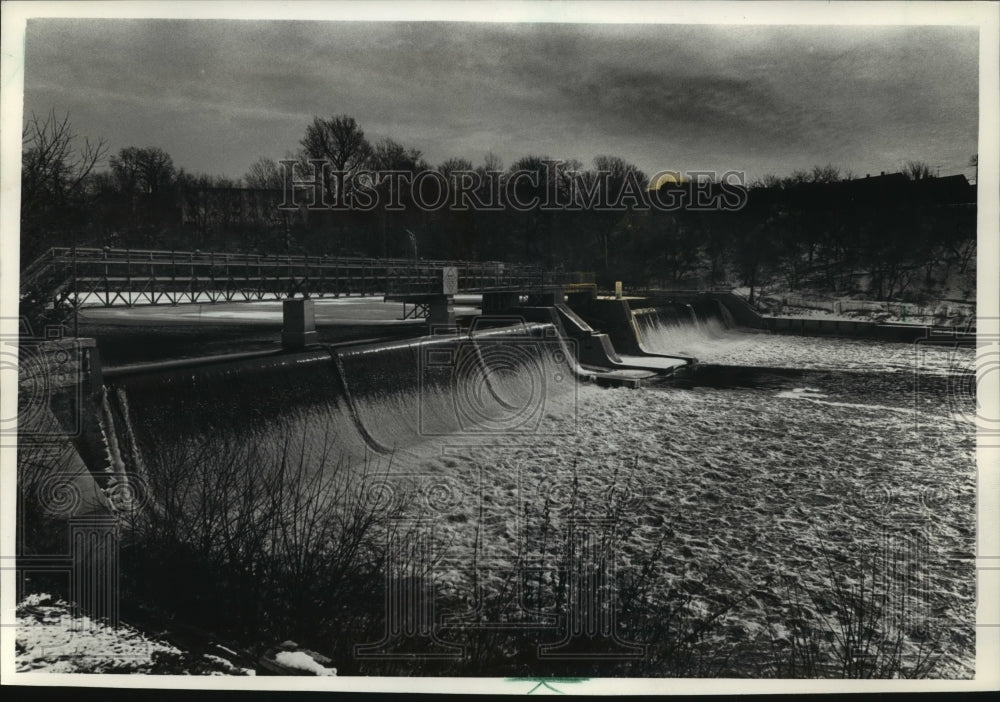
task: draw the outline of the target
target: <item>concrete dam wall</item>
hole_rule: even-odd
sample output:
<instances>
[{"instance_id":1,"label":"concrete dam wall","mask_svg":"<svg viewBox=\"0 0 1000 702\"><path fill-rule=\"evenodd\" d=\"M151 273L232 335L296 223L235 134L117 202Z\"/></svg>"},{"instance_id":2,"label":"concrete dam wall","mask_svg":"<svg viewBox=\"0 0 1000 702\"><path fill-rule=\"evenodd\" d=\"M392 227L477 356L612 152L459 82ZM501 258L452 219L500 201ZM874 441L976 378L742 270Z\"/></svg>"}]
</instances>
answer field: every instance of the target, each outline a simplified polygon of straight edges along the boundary
<instances>
[{"instance_id":1,"label":"concrete dam wall","mask_svg":"<svg viewBox=\"0 0 1000 702\"><path fill-rule=\"evenodd\" d=\"M317 471L330 464L386 458L436 437L486 437L552 431L574 403L579 374L571 351L552 325L525 323L511 327L478 331L471 335L448 334L365 346L323 347L238 360L195 359L125 371L109 370L103 386L94 391L82 413L87 427L73 442L98 482L135 479L152 498L185 478L180 467L209 462L242 462L249 471L258 463L274 465L290 459L304 462Z\"/></svg>"},{"instance_id":2,"label":"concrete dam wall","mask_svg":"<svg viewBox=\"0 0 1000 702\"><path fill-rule=\"evenodd\" d=\"M427 441L455 438L466 441L563 431L563 422L573 419L578 384L595 381L632 387L670 377L695 359L652 353L643 346L642 327L622 300L596 300L575 310L563 303L509 310L509 314L476 318L471 329L362 345L306 345L300 350L175 360L137 366L102 369L93 343L69 344L79 350L78 374L48 399L99 489L132 483L151 499L184 481L183 466L217 464L222 474L237 463L252 471L258 465L280 465L290 457L317 470L328 464L387 458Z\"/></svg>"}]
</instances>

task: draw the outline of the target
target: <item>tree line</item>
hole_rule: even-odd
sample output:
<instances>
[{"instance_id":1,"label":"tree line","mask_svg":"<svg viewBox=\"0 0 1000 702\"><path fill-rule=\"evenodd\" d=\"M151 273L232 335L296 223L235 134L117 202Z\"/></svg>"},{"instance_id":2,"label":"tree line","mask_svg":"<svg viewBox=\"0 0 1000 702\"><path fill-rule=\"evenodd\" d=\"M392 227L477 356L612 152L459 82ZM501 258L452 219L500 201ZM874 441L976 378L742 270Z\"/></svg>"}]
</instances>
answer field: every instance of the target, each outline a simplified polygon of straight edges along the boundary
<instances>
[{"instance_id":1,"label":"tree line","mask_svg":"<svg viewBox=\"0 0 1000 702\"><path fill-rule=\"evenodd\" d=\"M746 198L739 208L693 206L703 194L718 191L719 179L705 173L697 182L680 175L651 184L659 193L674 196L686 205L666 211L620 196L639 182L648 187L650 175L618 156L600 155L587 168L580 161L530 153L506 166L490 152L477 164L459 157L431 165L420 150L387 138L371 141L352 116L314 117L296 148L280 160L261 155L240 178L189 173L175 165L169 154L159 147L127 147L109 155L106 143L79 137L67 118L51 114L29 118L23 132L21 240L23 266L52 245L216 250L540 263L547 268L595 271L603 283L621 279L634 286L678 287L779 285L790 290L863 291L877 298L892 298L934 288L957 271L966 276L975 275L975 191L962 176L940 179L921 161L910 161L900 173L863 178L828 164L782 177L767 175L746 185ZM318 160L343 177L322 183L329 191L353 187L353 176L367 171L439 174L439 178L470 190L494 187L496 179L531 174L508 184L522 203L554 196L573 198L580 185L593 194L618 196L624 207L429 209L415 206L412 191L396 193L398 207L387 206L388 197L373 209L327 211L306 206L288 207L288 171L306 182ZM375 182L373 191L389 187Z\"/></svg>"}]
</instances>

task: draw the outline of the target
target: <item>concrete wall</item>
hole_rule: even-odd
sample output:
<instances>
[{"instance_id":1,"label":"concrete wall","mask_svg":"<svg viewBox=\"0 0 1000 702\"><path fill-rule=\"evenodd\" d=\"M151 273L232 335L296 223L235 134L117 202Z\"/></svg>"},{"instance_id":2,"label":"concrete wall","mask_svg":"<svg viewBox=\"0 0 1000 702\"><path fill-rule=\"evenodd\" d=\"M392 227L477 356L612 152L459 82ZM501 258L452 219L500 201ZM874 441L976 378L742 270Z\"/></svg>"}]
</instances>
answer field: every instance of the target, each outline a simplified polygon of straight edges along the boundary
<instances>
[{"instance_id":1,"label":"concrete wall","mask_svg":"<svg viewBox=\"0 0 1000 702\"><path fill-rule=\"evenodd\" d=\"M579 301L571 309L582 318L592 327L608 335L615 350L628 355L642 355L647 352L641 347L641 334L634 318L628 301L613 299L595 299L587 301Z\"/></svg>"},{"instance_id":2,"label":"concrete wall","mask_svg":"<svg viewBox=\"0 0 1000 702\"><path fill-rule=\"evenodd\" d=\"M103 391L103 375L95 340L88 338L67 338L58 340L35 342L24 340L20 346L18 373L19 395L18 430L19 439L35 438L71 441L88 466L100 463L102 468L106 466L105 448L98 419ZM50 417L56 420L54 425L49 422Z\"/></svg>"},{"instance_id":3,"label":"concrete wall","mask_svg":"<svg viewBox=\"0 0 1000 702\"><path fill-rule=\"evenodd\" d=\"M337 450L356 457L367 452L392 453L397 439L404 444L420 438L416 425L422 410L434 409L437 426L445 426L456 414L448 393L456 392L468 377L493 396L493 407L502 412L511 390L502 377L538 372L537 361L543 360L547 374L574 384L578 375L575 358L552 323L530 323L479 331L472 337L452 333L377 344L331 347L318 346L302 351L263 354L254 358L227 359L205 358L146 365L138 369L112 372L104 393L107 409L97 407L88 413L94 425L116 437L124 465L140 463L140 456L182 450L184 446L217 437L221 440L259 442L262 447L274 447L266 437L275 434L328 433ZM104 471L108 464L106 446L98 442L83 456L93 473ZM484 365L490 352L503 371L496 377ZM429 394L442 397L435 405L419 402Z\"/></svg>"},{"instance_id":4,"label":"concrete wall","mask_svg":"<svg viewBox=\"0 0 1000 702\"><path fill-rule=\"evenodd\" d=\"M726 312L730 315L737 325L748 328L759 329L765 328L764 318L743 299L731 293L724 292L670 291L652 293L646 297L630 300L630 306L644 308L655 307L666 308L690 305L700 317L721 317L726 321ZM679 321L685 321L679 316Z\"/></svg>"},{"instance_id":5,"label":"concrete wall","mask_svg":"<svg viewBox=\"0 0 1000 702\"><path fill-rule=\"evenodd\" d=\"M733 317L738 325L756 329L760 329L765 328L764 318L744 300L731 293L723 292L715 292L707 294L713 299L726 308Z\"/></svg>"},{"instance_id":6,"label":"concrete wall","mask_svg":"<svg viewBox=\"0 0 1000 702\"><path fill-rule=\"evenodd\" d=\"M910 342L922 339L946 339L966 342L975 340L975 332L969 332L947 328L940 328L928 326L899 324L880 324L872 322L835 320L818 318L801 318L768 317L764 319L768 329L776 333L835 336L872 339L901 342Z\"/></svg>"}]
</instances>

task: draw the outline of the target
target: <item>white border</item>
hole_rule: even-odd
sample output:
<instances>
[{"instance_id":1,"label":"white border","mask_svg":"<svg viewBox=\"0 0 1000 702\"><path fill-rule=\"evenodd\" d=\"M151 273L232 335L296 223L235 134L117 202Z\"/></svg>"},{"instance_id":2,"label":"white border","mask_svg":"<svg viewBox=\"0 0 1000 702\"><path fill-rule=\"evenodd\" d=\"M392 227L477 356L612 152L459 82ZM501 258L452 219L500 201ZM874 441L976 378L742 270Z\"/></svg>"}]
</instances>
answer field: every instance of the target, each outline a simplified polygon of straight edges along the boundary
<instances>
[{"instance_id":1,"label":"white border","mask_svg":"<svg viewBox=\"0 0 1000 702\"><path fill-rule=\"evenodd\" d=\"M989 2L517 2L330 2L4 2L2 7L0 161L0 335L16 335L17 308L20 134L23 96L23 42L27 17L133 17L249 19L406 20L517 22L857 25L971 25L980 27L980 81L978 302L981 334L1000 335L1000 288L997 281L1000 221L1000 157L997 126L1000 121L1000 4ZM994 604L1000 591L1000 553L984 553L983 546L997 550L997 539L984 539L984 534L997 534L1000 490L994 474L1000 467L996 451L979 450L979 620L988 615L994 627L977 626L977 678L972 681L902 681L597 679L563 688L575 694L698 694L839 692L966 691L999 689L1000 617ZM489 678L228 678L126 675L13 674L14 630L6 625L0 629L0 675L4 684L153 688L431 692L485 692L522 694L528 689ZM0 495L0 551L6 563L14 548L14 449L0 446L3 491ZM13 621L14 571L0 571L0 614L4 623ZM2 417L15 415L16 393L6 391L10 386L9 373L0 379L5 391L0 396ZM997 417L997 389L980 387L980 401ZM983 570L988 561L995 570Z\"/></svg>"}]
</instances>

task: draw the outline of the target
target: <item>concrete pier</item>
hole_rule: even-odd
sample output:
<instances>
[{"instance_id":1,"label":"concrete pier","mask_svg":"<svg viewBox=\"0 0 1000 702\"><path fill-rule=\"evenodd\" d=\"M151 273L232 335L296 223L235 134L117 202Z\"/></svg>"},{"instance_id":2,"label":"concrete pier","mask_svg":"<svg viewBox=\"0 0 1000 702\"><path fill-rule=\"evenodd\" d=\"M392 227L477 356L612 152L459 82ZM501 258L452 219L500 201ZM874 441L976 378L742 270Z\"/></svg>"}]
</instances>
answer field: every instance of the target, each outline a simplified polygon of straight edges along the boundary
<instances>
[{"instance_id":1,"label":"concrete pier","mask_svg":"<svg viewBox=\"0 0 1000 702\"><path fill-rule=\"evenodd\" d=\"M51 434L64 437L79 437L99 398L103 384L102 370L95 339L89 338L63 338L33 343L30 339L22 341L18 370L18 392L19 396L18 431L21 436L45 437ZM44 407L48 407L61 427L56 431L44 425Z\"/></svg>"},{"instance_id":2,"label":"concrete pier","mask_svg":"<svg viewBox=\"0 0 1000 702\"><path fill-rule=\"evenodd\" d=\"M454 305L454 296L449 294L442 294L429 296L427 301L428 307L428 324L431 329L453 328L456 324Z\"/></svg>"},{"instance_id":3,"label":"concrete pier","mask_svg":"<svg viewBox=\"0 0 1000 702\"><path fill-rule=\"evenodd\" d=\"M318 335L315 329L315 319L314 302L310 299L288 299L283 301L283 316L282 347L289 350L299 350L318 343Z\"/></svg>"}]
</instances>

